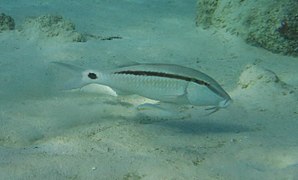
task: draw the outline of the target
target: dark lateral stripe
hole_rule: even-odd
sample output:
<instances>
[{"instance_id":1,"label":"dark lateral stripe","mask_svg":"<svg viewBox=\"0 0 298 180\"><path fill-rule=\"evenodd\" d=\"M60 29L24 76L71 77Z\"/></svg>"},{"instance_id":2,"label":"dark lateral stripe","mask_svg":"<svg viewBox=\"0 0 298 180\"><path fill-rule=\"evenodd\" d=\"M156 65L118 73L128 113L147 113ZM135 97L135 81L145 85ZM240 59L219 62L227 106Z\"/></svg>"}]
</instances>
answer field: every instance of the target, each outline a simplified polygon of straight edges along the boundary
<instances>
[{"instance_id":1,"label":"dark lateral stripe","mask_svg":"<svg viewBox=\"0 0 298 180\"><path fill-rule=\"evenodd\" d=\"M193 78L188 77L184 76L178 75L167 73L160 72L146 71L136 71L126 70L128 71L123 71L115 72L115 74L127 74L141 76L151 76L162 77L175 79L184 80L190 82L194 82L200 85L204 85L208 87L209 89L210 85L210 84L204 81Z\"/></svg>"}]
</instances>

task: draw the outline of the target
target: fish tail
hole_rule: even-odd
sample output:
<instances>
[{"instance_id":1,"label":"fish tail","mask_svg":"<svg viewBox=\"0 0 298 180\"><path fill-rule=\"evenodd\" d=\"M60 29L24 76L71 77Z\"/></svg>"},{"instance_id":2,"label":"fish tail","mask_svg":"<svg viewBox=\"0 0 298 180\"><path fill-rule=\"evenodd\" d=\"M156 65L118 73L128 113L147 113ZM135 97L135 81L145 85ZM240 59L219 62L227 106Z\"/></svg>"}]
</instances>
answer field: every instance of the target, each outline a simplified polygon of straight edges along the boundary
<instances>
[{"instance_id":1,"label":"fish tail","mask_svg":"<svg viewBox=\"0 0 298 180\"><path fill-rule=\"evenodd\" d=\"M82 78L82 74L84 71L84 69L80 67L74 65L61 62L52 62L50 63L59 66L57 67L62 67L60 71L58 71L60 79L59 77L60 82L61 81L65 81L63 82L63 86L59 89L64 90L69 90L82 88L83 87L90 83L83 80L85 79Z\"/></svg>"}]
</instances>

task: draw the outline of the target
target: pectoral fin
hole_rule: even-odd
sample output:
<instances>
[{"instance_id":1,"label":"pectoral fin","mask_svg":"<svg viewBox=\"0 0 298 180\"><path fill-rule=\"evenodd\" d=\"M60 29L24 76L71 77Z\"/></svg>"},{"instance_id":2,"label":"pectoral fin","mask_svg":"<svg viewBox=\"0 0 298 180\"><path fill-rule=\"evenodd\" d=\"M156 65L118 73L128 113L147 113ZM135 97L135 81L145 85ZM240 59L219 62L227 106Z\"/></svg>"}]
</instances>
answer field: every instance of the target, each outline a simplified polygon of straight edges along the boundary
<instances>
[{"instance_id":1,"label":"pectoral fin","mask_svg":"<svg viewBox=\"0 0 298 180\"><path fill-rule=\"evenodd\" d=\"M113 92L114 90L115 92L118 96L123 96L132 95L133 93L121 90L113 88L112 87Z\"/></svg>"}]
</instances>

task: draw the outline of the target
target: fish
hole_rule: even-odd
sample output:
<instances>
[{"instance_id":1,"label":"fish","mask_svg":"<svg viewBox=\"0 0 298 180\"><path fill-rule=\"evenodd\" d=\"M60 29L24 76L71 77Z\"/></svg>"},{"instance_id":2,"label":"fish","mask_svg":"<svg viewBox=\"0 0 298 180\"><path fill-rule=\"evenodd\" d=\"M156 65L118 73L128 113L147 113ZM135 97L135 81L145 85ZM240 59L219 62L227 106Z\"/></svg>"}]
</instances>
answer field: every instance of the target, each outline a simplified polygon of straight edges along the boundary
<instances>
[{"instance_id":1,"label":"fish","mask_svg":"<svg viewBox=\"0 0 298 180\"><path fill-rule=\"evenodd\" d=\"M81 88L90 84L98 84L108 86L116 92L120 94L136 94L140 96L161 102L179 105L206 106L209 106L208 110L212 110L215 112L220 109L228 107L232 100L228 93L212 78L206 74L195 69L173 64L141 64L126 66L108 70L102 70L86 69L62 62L54 62L54 63L80 73L80 78L73 79L71 88Z\"/></svg>"}]
</instances>

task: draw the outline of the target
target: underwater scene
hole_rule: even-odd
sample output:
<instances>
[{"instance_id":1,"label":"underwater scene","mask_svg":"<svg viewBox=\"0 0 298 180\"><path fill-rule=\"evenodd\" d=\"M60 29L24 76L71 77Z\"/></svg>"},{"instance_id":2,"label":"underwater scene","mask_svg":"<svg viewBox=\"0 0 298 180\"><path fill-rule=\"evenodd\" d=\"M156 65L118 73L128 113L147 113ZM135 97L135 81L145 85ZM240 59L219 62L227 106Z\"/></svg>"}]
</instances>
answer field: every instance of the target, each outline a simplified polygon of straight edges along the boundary
<instances>
[{"instance_id":1,"label":"underwater scene","mask_svg":"<svg viewBox=\"0 0 298 180\"><path fill-rule=\"evenodd\" d=\"M82 180L232 180L244 179L298 180L298 0L261 0L257 1L239 0L45 0L0 0L0 179L7 180L61 180L65 179Z\"/></svg>"}]
</instances>

